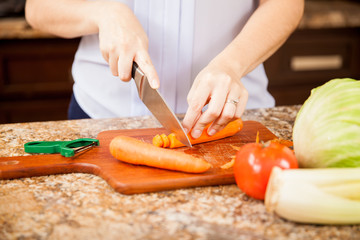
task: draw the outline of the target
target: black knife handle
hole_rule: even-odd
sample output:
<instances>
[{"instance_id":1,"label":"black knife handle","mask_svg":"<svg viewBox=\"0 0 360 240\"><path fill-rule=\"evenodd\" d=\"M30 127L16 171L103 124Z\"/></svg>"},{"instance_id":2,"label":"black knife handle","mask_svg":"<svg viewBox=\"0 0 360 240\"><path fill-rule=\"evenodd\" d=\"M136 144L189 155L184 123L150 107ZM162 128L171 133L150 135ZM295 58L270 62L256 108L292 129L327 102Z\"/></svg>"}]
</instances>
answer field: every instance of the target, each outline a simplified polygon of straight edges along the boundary
<instances>
[{"instance_id":1,"label":"black knife handle","mask_svg":"<svg viewBox=\"0 0 360 240\"><path fill-rule=\"evenodd\" d=\"M131 77L134 78L135 78L135 75L136 71L140 70L138 71L142 72L137 63L135 62L133 62L132 69Z\"/></svg>"}]
</instances>

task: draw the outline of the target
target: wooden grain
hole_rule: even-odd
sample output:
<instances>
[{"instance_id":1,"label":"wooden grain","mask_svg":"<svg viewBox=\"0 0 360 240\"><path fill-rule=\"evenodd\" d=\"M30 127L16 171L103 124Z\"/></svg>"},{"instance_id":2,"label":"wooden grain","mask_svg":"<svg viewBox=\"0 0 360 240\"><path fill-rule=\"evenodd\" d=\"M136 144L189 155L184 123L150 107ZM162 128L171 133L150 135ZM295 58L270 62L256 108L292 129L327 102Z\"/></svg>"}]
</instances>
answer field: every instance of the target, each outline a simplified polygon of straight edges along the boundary
<instances>
[{"instance_id":1,"label":"wooden grain","mask_svg":"<svg viewBox=\"0 0 360 240\"><path fill-rule=\"evenodd\" d=\"M56 174L73 173L88 173L98 175L117 191L121 193L128 194L151 192L190 187L229 184L235 183L232 168L228 169L221 169L220 166L231 160L231 157L235 155L236 151L233 146L238 147L250 142L254 142L256 137L256 132L259 131L261 141L267 141L275 138L275 135L271 133L268 129L258 122L254 121L244 121L244 128L234 136L211 142L195 145L191 148L185 147L174 150L177 151L182 151L188 154L203 158L214 166L213 168L204 173L198 174L193 174L159 169L150 167L133 165L121 162L112 157L109 150L110 141L115 137L119 135L123 135L135 137L147 142L151 143L153 136L166 132L163 128L140 129L126 130L114 130L101 132L98 136L101 145L69 158L64 157L59 154L22 156L18 157L10 157L0 158L0 179L9 179Z\"/></svg>"}]
</instances>

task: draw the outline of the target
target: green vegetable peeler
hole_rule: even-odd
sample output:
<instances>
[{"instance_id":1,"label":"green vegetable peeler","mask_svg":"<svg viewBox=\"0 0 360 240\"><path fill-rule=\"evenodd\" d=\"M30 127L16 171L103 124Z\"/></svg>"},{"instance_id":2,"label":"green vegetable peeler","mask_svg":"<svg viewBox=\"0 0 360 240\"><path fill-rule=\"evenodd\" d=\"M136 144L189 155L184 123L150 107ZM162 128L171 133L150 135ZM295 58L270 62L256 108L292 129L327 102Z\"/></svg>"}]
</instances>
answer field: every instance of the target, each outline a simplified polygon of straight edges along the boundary
<instances>
[{"instance_id":1,"label":"green vegetable peeler","mask_svg":"<svg viewBox=\"0 0 360 240\"><path fill-rule=\"evenodd\" d=\"M99 146L99 141L98 139L86 138L75 139L77 140L67 141L35 141L24 144L24 149L26 153L50 153L48 154L56 153L60 153L62 156L67 157L72 157L77 153L85 150L95 146Z\"/></svg>"}]
</instances>

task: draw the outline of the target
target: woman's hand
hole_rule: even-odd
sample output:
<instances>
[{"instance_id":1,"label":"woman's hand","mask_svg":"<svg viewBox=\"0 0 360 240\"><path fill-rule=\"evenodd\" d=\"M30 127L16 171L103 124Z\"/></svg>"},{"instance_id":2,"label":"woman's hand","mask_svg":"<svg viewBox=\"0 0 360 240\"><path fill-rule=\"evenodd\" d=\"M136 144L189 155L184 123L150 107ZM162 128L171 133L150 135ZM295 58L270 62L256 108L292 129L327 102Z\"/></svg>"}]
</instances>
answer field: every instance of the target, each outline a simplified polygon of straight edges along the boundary
<instances>
[{"instance_id":1,"label":"woman's hand","mask_svg":"<svg viewBox=\"0 0 360 240\"><path fill-rule=\"evenodd\" d=\"M135 61L147 77L151 86L154 88L159 88L159 79L148 53L148 39L140 23L132 11L124 4L113 2L106 2L105 6L101 9L101 13L97 19L99 31L100 50L104 58L109 64L112 74L119 77L122 81L127 81L131 80L132 63Z\"/></svg>"},{"instance_id":2,"label":"woman's hand","mask_svg":"<svg viewBox=\"0 0 360 240\"><path fill-rule=\"evenodd\" d=\"M220 130L233 118L239 118L242 114L245 108L248 97L247 91L239 80L251 71L275 52L285 41L298 24L302 16L304 8L304 0L260 0L259 6L249 19L241 31L229 45L204 69L199 74L196 78L188 96L189 107L184 119L183 124L184 128L191 131L191 135L196 138L200 135L203 130L205 125L214 121L207 133L211 135ZM208 109L202 113L202 108L208 103Z\"/></svg>"},{"instance_id":3,"label":"woman's hand","mask_svg":"<svg viewBox=\"0 0 360 240\"><path fill-rule=\"evenodd\" d=\"M188 95L188 101L189 107L183 121L184 128L188 131L192 129L191 133L192 137L196 138L200 136L205 126L210 123L213 122L212 126L208 129L208 134L212 135L219 131L227 125L227 123L237 118L240 118L244 111L248 97L248 92L240 81L241 76L234 72L225 61L224 61L219 57L214 59L211 63L200 72L196 78ZM208 104L206 111L202 112L203 107Z\"/></svg>"},{"instance_id":4,"label":"woman's hand","mask_svg":"<svg viewBox=\"0 0 360 240\"><path fill-rule=\"evenodd\" d=\"M131 73L133 61L136 62L148 78L150 85L154 88L158 88L159 84L159 80L155 69L148 54L148 39L140 23L129 7L125 4L113 1L63 0L51 1L43 0L26 0L26 18L33 28L48 32L61 37L68 38L72 38L92 34L99 33L100 49L104 58L109 64L112 74L119 77L122 81L129 81L131 78Z\"/></svg>"}]
</instances>

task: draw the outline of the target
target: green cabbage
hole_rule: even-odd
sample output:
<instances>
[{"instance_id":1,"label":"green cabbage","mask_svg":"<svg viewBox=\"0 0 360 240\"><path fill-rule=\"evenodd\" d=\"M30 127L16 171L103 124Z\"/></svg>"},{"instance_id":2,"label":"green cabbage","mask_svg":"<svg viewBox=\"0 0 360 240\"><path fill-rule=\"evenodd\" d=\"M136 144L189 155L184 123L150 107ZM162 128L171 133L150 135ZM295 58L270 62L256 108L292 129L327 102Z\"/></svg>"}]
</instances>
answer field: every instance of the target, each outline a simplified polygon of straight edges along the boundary
<instances>
[{"instance_id":1,"label":"green cabbage","mask_svg":"<svg viewBox=\"0 0 360 240\"><path fill-rule=\"evenodd\" d=\"M348 78L346 79L335 79L328 82L323 85L312 90L310 96L305 102L298 113L294 124L293 135L294 150L300 167L360 167L360 81Z\"/></svg>"}]
</instances>

